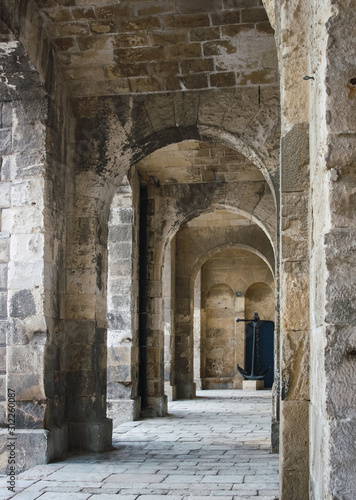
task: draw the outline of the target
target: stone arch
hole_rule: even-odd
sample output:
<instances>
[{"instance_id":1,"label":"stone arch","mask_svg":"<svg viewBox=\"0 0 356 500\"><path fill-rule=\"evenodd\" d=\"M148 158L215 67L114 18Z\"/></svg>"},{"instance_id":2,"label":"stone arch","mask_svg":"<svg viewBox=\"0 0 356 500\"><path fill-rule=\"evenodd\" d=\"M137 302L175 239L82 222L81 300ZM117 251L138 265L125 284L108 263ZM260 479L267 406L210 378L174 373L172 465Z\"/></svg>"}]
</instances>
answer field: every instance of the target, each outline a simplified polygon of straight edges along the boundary
<instances>
[{"instance_id":1,"label":"stone arch","mask_svg":"<svg viewBox=\"0 0 356 500\"><path fill-rule=\"evenodd\" d=\"M256 225L254 230L256 234L250 235L250 239L244 239L243 235L241 240L235 239L227 243L223 241L217 244L215 238L215 243L208 249L203 250L204 245L200 239L198 248L189 246L189 251L177 264L179 272L176 276L176 290L178 294L176 298L176 316L174 329L174 333L176 340L174 346L175 351L174 354L174 379L172 380L173 392L177 398L194 397L194 384L192 379L188 381L188 377L192 378L193 370L193 327L194 307L193 302L195 278L204 261L208 260L211 256L221 251L221 248L231 248L235 246L252 249L253 253L258 254L262 256L262 260L266 263L271 274L274 275L275 267L274 254L272 246L265 233ZM259 248L259 238L255 236L259 233L262 238L263 242ZM269 252L268 259L262 252ZM179 252L179 238L176 243ZM200 252L200 256L195 256L196 251Z\"/></svg>"},{"instance_id":2,"label":"stone arch","mask_svg":"<svg viewBox=\"0 0 356 500\"><path fill-rule=\"evenodd\" d=\"M171 141L182 139L182 131L178 124L171 128L165 119L160 133L149 131L144 136L146 112L140 115L140 128L134 141L130 138L138 125L137 108L139 102L141 111L145 103L145 98L129 97L103 99L99 104L85 100L76 104L76 113L80 117L77 123L77 133L78 145L84 136L85 147L82 143L80 151L76 151L73 159L78 167L75 182L75 202L76 206L91 204L91 219L86 221L87 215L82 216L74 210L70 221L69 232L74 241L69 241L69 245L79 250L82 243L79 243L78 238L83 240L80 228L85 221L85 240L91 243L91 255L87 254L87 266L91 267L93 272L102 274L96 282L104 284L97 291L93 288L87 303L83 304L83 298L78 295L75 299L76 305L82 304L82 311L74 312L81 323L87 313L91 319L95 310L93 328L95 323L100 318L99 322L104 328L105 322L102 312L105 286L105 270L108 206L118 183L133 162L137 161L145 154ZM160 244L155 250L153 268L154 282L161 282L162 248ZM172 104L172 100L177 99L176 95L164 95L160 96L147 96L152 120L154 116L153 103L157 106L168 99ZM167 220L175 207L160 210L166 219L161 224L164 230L162 240L166 242L166 233L171 231L172 222ZM155 293L150 295L157 303L161 302L161 293L155 284ZM186 138L192 138L192 130L197 128L196 124L185 128ZM148 189L150 199L154 200L156 187L149 184ZM154 331L161 331L160 319L153 328ZM199 188L202 197L206 196L205 188ZM167 199L172 199L168 194L169 187L163 187L167 192ZM98 255L104 265L98 266ZM177 228L181 222L177 220L173 225ZM121 122L118 117L119 109L122 113ZM115 168L120 161L120 169ZM278 119L275 125L278 130ZM172 119L168 112L168 120ZM90 311L92 303L94 309ZM153 128L149 123L148 128ZM101 312L96 308L100 307Z\"/></svg>"},{"instance_id":3,"label":"stone arch","mask_svg":"<svg viewBox=\"0 0 356 500\"><path fill-rule=\"evenodd\" d=\"M263 171L271 187L278 188L279 112L279 93L270 89L261 89L262 97L258 93L258 88L252 89L232 89L224 91L201 91L194 93L165 93L156 95L134 96L120 96L103 98L100 102L91 98L87 98L75 103L75 112L78 117L76 128L77 142L82 145L82 150L77 150L74 158L77 164L84 163L87 176L90 171L101 174L103 182L115 183L118 173L123 176L130 165L136 163L149 154L169 144L189 139L206 140L219 142L239 150ZM212 104L219 94L219 106L212 113Z\"/></svg>"},{"instance_id":4,"label":"stone arch","mask_svg":"<svg viewBox=\"0 0 356 500\"><path fill-rule=\"evenodd\" d=\"M245 328L243 323L235 323L235 317L245 318L246 301L248 296L249 290L257 278L265 280L271 293L274 280L274 274L268 261L262 258L261 254L250 247L242 246L237 244L233 245L228 245L216 248L204 255L194 270L199 270L201 293L201 301L200 305L201 315L201 332L194 328L194 346L198 344L197 337L201 335L202 367L201 374L195 369L195 377L203 388L214 388L214 384L221 388L225 386L231 388L242 388L242 377L237 373L236 364L244 367L245 353ZM225 321L230 322L230 330L233 326L234 333L229 336L232 347L232 356L229 360L230 372L229 378L225 380L222 387L219 380L204 380L204 340L207 336L209 319L208 294L210 289L221 282L225 276L225 285L230 286L234 291L235 302L233 311L228 314L222 310L221 320L218 320L217 326ZM200 357L195 346L194 359L196 364L200 362ZM192 276L192 287L195 279L195 272ZM273 305L275 299L272 297Z\"/></svg>"},{"instance_id":5,"label":"stone arch","mask_svg":"<svg viewBox=\"0 0 356 500\"><path fill-rule=\"evenodd\" d=\"M254 254L264 261L270 270L274 277L275 272L274 267L264 254L255 248L249 245L245 245L236 243L226 243L226 244L219 246L214 247L205 254L195 263L193 268L191 280L192 282L195 280L197 273L201 268L207 260L214 256L218 253L222 252L225 250L234 248L239 249L246 250Z\"/></svg>"},{"instance_id":6,"label":"stone arch","mask_svg":"<svg viewBox=\"0 0 356 500\"><path fill-rule=\"evenodd\" d=\"M260 228L268 239L269 245L272 250L273 255L269 256L270 262L275 261L276 251L276 234L271 235L263 223L256 217L245 211L230 205L221 204L213 204L205 209L197 211L198 210L193 210L188 214L184 217L180 217L175 226L171 228L166 240L164 248L170 243L172 239L182 226L183 226L195 218L208 213L214 212L215 210L224 209L229 212L244 216L249 219Z\"/></svg>"}]
</instances>

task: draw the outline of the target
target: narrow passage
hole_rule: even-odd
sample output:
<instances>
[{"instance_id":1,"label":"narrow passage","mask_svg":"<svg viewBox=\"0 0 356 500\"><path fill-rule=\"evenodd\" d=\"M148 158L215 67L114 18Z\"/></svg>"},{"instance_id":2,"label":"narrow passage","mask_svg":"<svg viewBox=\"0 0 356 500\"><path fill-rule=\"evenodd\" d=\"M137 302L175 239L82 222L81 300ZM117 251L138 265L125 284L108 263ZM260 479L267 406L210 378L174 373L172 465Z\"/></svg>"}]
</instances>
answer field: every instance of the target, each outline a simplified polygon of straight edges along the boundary
<instances>
[{"instance_id":1,"label":"narrow passage","mask_svg":"<svg viewBox=\"0 0 356 500\"><path fill-rule=\"evenodd\" d=\"M168 496L168 500L203 499L213 496L223 500L274 500L278 498L278 455L270 454L270 433L271 391L250 392L237 390L199 391L196 400L170 402L168 417L142 420L121 425L114 432L113 444L115 448L112 452L103 454L70 455L63 461L45 466L38 466L18 476L17 492L12 498L19 500L118 500L122 499L129 500L158 500ZM5 483L1 478L0 499L11 498L6 492Z\"/></svg>"}]
</instances>

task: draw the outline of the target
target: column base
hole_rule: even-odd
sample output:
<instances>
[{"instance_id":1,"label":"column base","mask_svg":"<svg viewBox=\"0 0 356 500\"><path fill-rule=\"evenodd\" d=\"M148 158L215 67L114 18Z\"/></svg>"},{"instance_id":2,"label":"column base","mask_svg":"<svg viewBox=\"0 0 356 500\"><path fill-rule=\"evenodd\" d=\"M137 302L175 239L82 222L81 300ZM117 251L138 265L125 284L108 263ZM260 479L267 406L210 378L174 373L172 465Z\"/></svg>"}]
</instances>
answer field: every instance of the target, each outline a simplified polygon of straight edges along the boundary
<instances>
[{"instance_id":1,"label":"column base","mask_svg":"<svg viewBox=\"0 0 356 500\"><path fill-rule=\"evenodd\" d=\"M196 387L195 383L191 383L187 384L177 384L176 387L176 399L180 400L181 399L194 399L196 396Z\"/></svg>"},{"instance_id":2,"label":"column base","mask_svg":"<svg viewBox=\"0 0 356 500\"><path fill-rule=\"evenodd\" d=\"M49 430L39 429L16 429L13 436L10 436L7 428L0 429L0 474L6 474L8 470L8 461L12 449L15 454L15 470L16 474L38 465L46 464L55 459L63 455L67 452L68 430L66 426L50 429ZM15 442L14 447L10 447L12 442Z\"/></svg>"},{"instance_id":3,"label":"column base","mask_svg":"<svg viewBox=\"0 0 356 500\"><path fill-rule=\"evenodd\" d=\"M167 415L167 395L161 396L149 396L147 401L148 405L146 409L142 410L141 411L140 415L142 418L163 417Z\"/></svg>"},{"instance_id":4,"label":"column base","mask_svg":"<svg viewBox=\"0 0 356 500\"><path fill-rule=\"evenodd\" d=\"M243 390L247 390L252 391L260 390L264 389L264 381L262 380L243 380L243 382L242 386Z\"/></svg>"},{"instance_id":5,"label":"column base","mask_svg":"<svg viewBox=\"0 0 356 500\"><path fill-rule=\"evenodd\" d=\"M173 386L169 383L171 382L166 382L164 386L165 395L167 396L168 401L172 401L176 400L176 386Z\"/></svg>"},{"instance_id":6,"label":"column base","mask_svg":"<svg viewBox=\"0 0 356 500\"><path fill-rule=\"evenodd\" d=\"M202 379L200 378L196 378L198 379L194 379L194 382L196 386L196 390L202 390Z\"/></svg>"},{"instance_id":7,"label":"column base","mask_svg":"<svg viewBox=\"0 0 356 500\"><path fill-rule=\"evenodd\" d=\"M99 453L113 449L112 448L112 420L107 418L97 422L72 422L68 424L68 450L79 450L95 452Z\"/></svg>"},{"instance_id":8,"label":"column base","mask_svg":"<svg viewBox=\"0 0 356 500\"><path fill-rule=\"evenodd\" d=\"M129 399L107 400L107 415L112 421L114 429L123 423L140 419L140 412L141 398L137 398L133 399Z\"/></svg>"}]
</instances>

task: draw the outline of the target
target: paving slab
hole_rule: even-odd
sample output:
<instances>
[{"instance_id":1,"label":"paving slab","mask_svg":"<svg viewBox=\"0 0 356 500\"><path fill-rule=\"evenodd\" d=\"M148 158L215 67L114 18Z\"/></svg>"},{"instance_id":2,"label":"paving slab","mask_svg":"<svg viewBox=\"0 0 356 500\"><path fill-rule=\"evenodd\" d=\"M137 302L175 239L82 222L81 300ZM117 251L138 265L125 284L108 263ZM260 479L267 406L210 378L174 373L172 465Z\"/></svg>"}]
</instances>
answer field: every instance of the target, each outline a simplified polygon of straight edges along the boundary
<instances>
[{"instance_id":1,"label":"paving slab","mask_svg":"<svg viewBox=\"0 0 356 500\"><path fill-rule=\"evenodd\" d=\"M278 466L278 455L270 454L270 433L271 391L260 391L256 394L238 390L199 391L196 400L169 402L169 415L164 418L154 418L125 423L113 431L113 452L68 455L64 460L45 466L41 465L18 475L14 494L6 489L6 478L0 478L0 500L14 499L19 500L118 500L122 498L126 500L157 500L164 497L173 500L218 498L222 500L274 500L278 498L279 485Z\"/></svg>"}]
</instances>

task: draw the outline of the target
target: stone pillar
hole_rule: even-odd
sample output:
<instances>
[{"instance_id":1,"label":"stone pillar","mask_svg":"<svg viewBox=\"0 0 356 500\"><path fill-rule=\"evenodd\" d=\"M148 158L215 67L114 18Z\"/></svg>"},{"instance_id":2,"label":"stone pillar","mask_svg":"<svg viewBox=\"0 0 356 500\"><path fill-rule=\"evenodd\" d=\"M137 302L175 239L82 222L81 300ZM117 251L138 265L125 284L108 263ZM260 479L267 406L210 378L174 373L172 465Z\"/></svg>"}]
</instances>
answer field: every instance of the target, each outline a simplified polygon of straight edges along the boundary
<instances>
[{"instance_id":1,"label":"stone pillar","mask_svg":"<svg viewBox=\"0 0 356 500\"><path fill-rule=\"evenodd\" d=\"M309 82L312 97L311 116L312 171L311 184L311 201L313 208L311 248L311 316L312 327L311 348L312 361L311 382L311 465L310 498L314 500L321 498L350 499L356 495L356 447L354 437L356 433L356 394L355 387L356 365L356 334L355 272L356 260L355 200L356 132L355 117L356 83L354 43L356 16L352 3L340 1L333 2L324 0L314 10L313 28L310 33L314 49L310 56L315 80Z\"/></svg>"},{"instance_id":2,"label":"stone pillar","mask_svg":"<svg viewBox=\"0 0 356 500\"><path fill-rule=\"evenodd\" d=\"M201 288L201 270L199 270L196 277L194 284L194 307L193 326L194 348L194 382L199 390L202 388L201 371L201 347L202 325L202 319L201 296L202 293Z\"/></svg>"},{"instance_id":3,"label":"stone pillar","mask_svg":"<svg viewBox=\"0 0 356 500\"><path fill-rule=\"evenodd\" d=\"M163 318L162 277L162 235L160 231L162 216L157 210L158 203L154 184L141 187L140 212L140 314L140 322L144 321L144 332L140 329L140 349L145 350L146 358L144 365L140 364L140 370L146 370L145 376L141 380L141 391L147 391L144 399L141 393L143 400L141 416L165 416L167 412L167 397L164 393L164 341ZM147 234L144 242L142 244L143 232ZM142 343L144 333L144 346ZM145 217L146 222L142 221Z\"/></svg>"},{"instance_id":4,"label":"stone pillar","mask_svg":"<svg viewBox=\"0 0 356 500\"><path fill-rule=\"evenodd\" d=\"M137 309L138 285L138 249L136 244L138 235L138 219L137 208L139 186L135 185L135 196L127 179L118 190L112 202L110 213L108 241L108 363L107 371L108 390L108 417L113 420L113 426L116 427L124 422L138 419L140 412L140 399L137 395L138 373L138 338Z\"/></svg>"},{"instance_id":5,"label":"stone pillar","mask_svg":"<svg viewBox=\"0 0 356 500\"><path fill-rule=\"evenodd\" d=\"M167 246L165 253L163 273L164 316L164 377L165 393L169 401L175 400L175 393L173 385L174 375L174 349L173 351L174 327L175 299L175 249L176 251L175 236Z\"/></svg>"},{"instance_id":6,"label":"stone pillar","mask_svg":"<svg viewBox=\"0 0 356 500\"><path fill-rule=\"evenodd\" d=\"M181 275L181 267L177 258L176 277L176 287L175 291L176 299L175 322L175 382L177 399L190 399L195 397L194 369L193 356L194 347L193 330L193 308L194 286L191 282L190 277Z\"/></svg>"},{"instance_id":7,"label":"stone pillar","mask_svg":"<svg viewBox=\"0 0 356 500\"><path fill-rule=\"evenodd\" d=\"M70 192L74 203L68 218L67 245L66 329L62 363L66 376L66 416L69 428L69 448L100 452L111 448L112 421L106 418L107 350L107 315L106 292L107 260L107 239L109 208L107 204L113 195L113 188L105 184L98 174L90 172L78 173L74 183L74 192Z\"/></svg>"},{"instance_id":8,"label":"stone pillar","mask_svg":"<svg viewBox=\"0 0 356 500\"><path fill-rule=\"evenodd\" d=\"M67 447L66 427L63 423L63 383L60 370L59 353L62 313L60 305L62 288L58 270L63 264L64 215L63 211L64 185L58 178L64 176L65 169L61 163L57 165L50 139L59 131L51 129L47 122L51 98L47 98L42 83L19 43L1 21L0 62L4 72L0 93L0 150L1 158L0 204L1 214L0 242L0 363L1 423L6 426L1 430L0 471L6 473L8 453L6 446L8 434L7 424L14 424L16 441L16 473L35 465L45 463L66 451ZM15 400L15 421L9 419L10 413L6 401ZM56 208L52 205L54 186L59 187ZM58 165L58 177L54 173Z\"/></svg>"},{"instance_id":9,"label":"stone pillar","mask_svg":"<svg viewBox=\"0 0 356 500\"><path fill-rule=\"evenodd\" d=\"M243 382L243 378L237 369L237 364L243 368L245 368L245 328L246 322L236 322L237 318L241 319L245 319L245 304L246 302L244 294L240 296L235 298L235 336L236 340L235 359L235 364L236 374L234 382L234 388L241 389Z\"/></svg>"},{"instance_id":10,"label":"stone pillar","mask_svg":"<svg viewBox=\"0 0 356 500\"><path fill-rule=\"evenodd\" d=\"M309 287L309 243L308 239L309 183L309 137L308 130L309 108L309 85L302 77L308 74L307 28L309 24L308 5L302 0L294 0L285 4L276 4L276 33L281 85L281 122L282 126L281 143L281 243L280 264L281 290L280 359L281 381L280 432L280 454L281 498L285 500L305 500L308 496L309 458Z\"/></svg>"}]
</instances>

